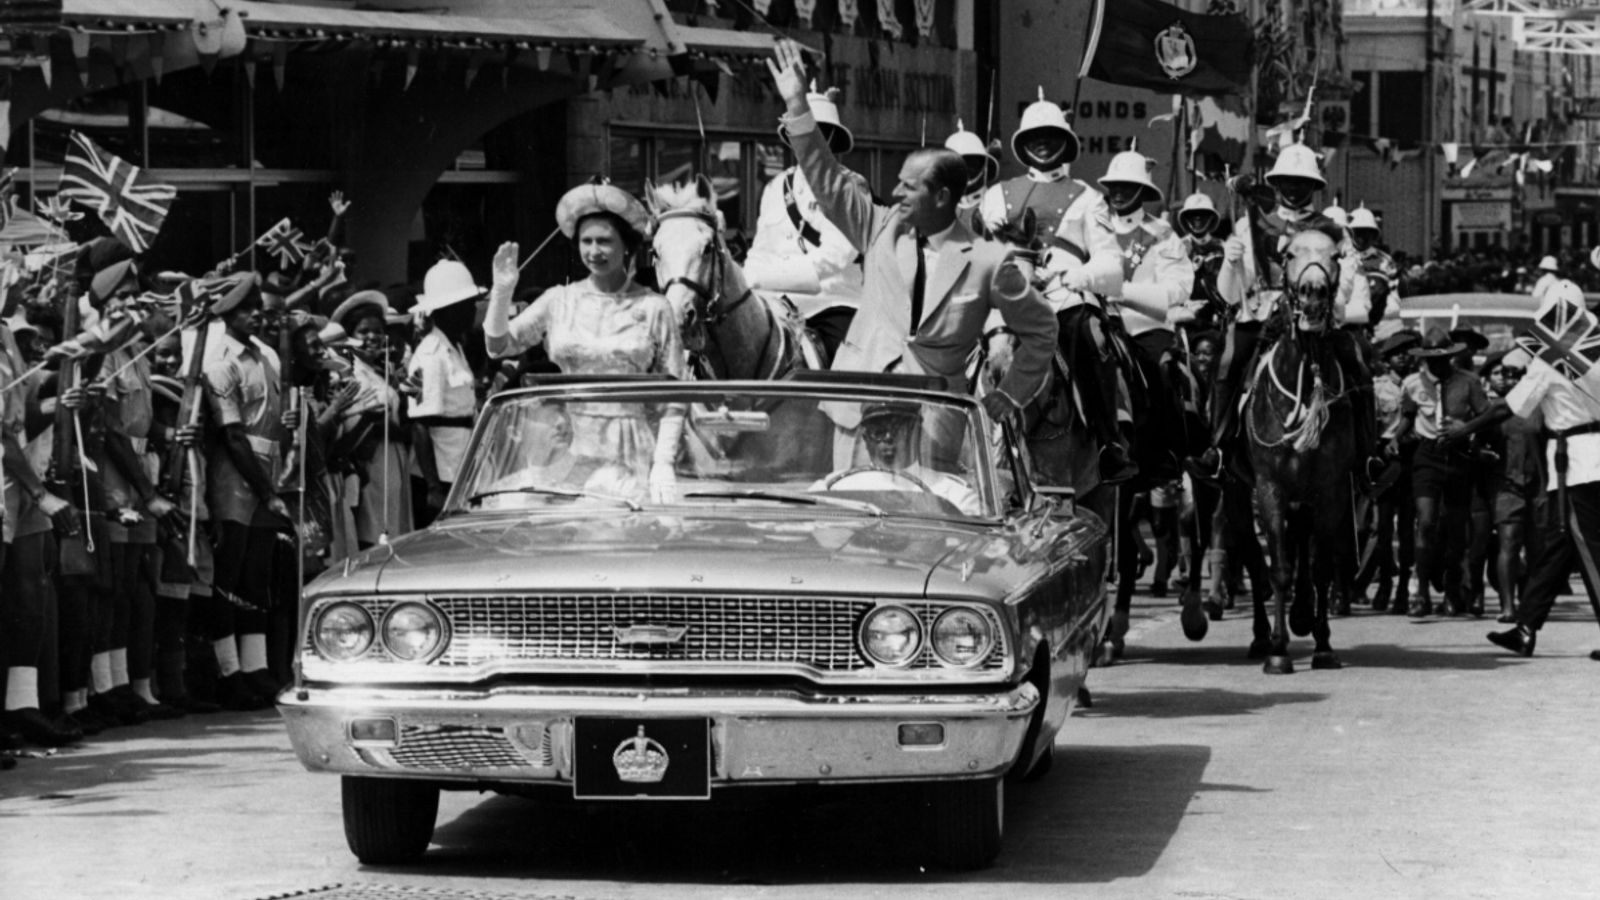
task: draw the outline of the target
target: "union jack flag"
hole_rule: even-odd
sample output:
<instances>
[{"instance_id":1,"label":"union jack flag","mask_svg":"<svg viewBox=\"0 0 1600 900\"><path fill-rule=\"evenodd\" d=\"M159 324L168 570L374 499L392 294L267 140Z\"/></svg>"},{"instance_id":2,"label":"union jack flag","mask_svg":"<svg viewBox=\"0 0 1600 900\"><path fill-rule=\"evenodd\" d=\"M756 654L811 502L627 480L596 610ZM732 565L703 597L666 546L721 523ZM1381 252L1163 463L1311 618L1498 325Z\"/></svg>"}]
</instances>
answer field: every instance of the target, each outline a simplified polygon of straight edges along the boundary
<instances>
[{"instance_id":1,"label":"union jack flag","mask_svg":"<svg viewBox=\"0 0 1600 900\"><path fill-rule=\"evenodd\" d=\"M305 241L303 233L291 223L290 219L284 218L256 240L256 245L266 248L269 253L277 257L280 269L286 270L303 262L312 249L312 245Z\"/></svg>"},{"instance_id":2,"label":"union jack flag","mask_svg":"<svg viewBox=\"0 0 1600 900\"><path fill-rule=\"evenodd\" d=\"M73 132L65 159L58 195L95 210L115 237L137 253L145 251L159 232L176 193L174 186L154 182L136 166L100 148L79 132Z\"/></svg>"},{"instance_id":3,"label":"union jack flag","mask_svg":"<svg viewBox=\"0 0 1600 900\"><path fill-rule=\"evenodd\" d=\"M181 284L176 290L173 301L177 318L185 324L195 324L207 314L211 306L224 292L225 281L220 279L194 278Z\"/></svg>"},{"instance_id":4,"label":"union jack flag","mask_svg":"<svg viewBox=\"0 0 1600 900\"><path fill-rule=\"evenodd\" d=\"M1600 359L1600 322L1578 300L1561 299L1530 324L1526 333L1517 339L1517 344L1531 355L1549 364L1565 377L1574 382L1584 378Z\"/></svg>"},{"instance_id":5,"label":"union jack flag","mask_svg":"<svg viewBox=\"0 0 1600 900\"><path fill-rule=\"evenodd\" d=\"M35 199L35 207L40 217L52 222L59 226L71 221L81 220L84 214L72 210L66 199L59 194Z\"/></svg>"}]
</instances>

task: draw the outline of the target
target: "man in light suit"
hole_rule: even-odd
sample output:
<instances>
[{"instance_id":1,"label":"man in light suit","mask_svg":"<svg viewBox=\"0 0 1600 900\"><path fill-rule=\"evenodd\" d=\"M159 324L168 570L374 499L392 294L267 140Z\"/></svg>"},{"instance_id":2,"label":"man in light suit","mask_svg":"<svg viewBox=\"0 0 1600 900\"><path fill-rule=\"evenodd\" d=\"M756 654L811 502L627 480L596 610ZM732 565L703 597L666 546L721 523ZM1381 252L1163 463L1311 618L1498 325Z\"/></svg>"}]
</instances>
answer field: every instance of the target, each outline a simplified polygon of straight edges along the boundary
<instances>
[{"instance_id":1,"label":"man in light suit","mask_svg":"<svg viewBox=\"0 0 1600 900\"><path fill-rule=\"evenodd\" d=\"M981 399L986 409L996 420L1011 416L1036 395L1047 379L1058 331L1054 313L1015 266L1006 264L1007 248L977 237L957 219L956 208L966 184L966 167L959 155L943 148L918 150L907 158L893 193L897 206L876 206L870 193L838 163L815 124L807 104L802 47L791 41L779 40L768 66L788 109L784 121L803 172L825 214L864 256L865 287L861 306L833 362L833 369L874 372L895 371L939 376L950 391L967 392L966 361L982 336L991 310L997 311L1020 341L1011 368L1000 385Z\"/></svg>"}]
</instances>

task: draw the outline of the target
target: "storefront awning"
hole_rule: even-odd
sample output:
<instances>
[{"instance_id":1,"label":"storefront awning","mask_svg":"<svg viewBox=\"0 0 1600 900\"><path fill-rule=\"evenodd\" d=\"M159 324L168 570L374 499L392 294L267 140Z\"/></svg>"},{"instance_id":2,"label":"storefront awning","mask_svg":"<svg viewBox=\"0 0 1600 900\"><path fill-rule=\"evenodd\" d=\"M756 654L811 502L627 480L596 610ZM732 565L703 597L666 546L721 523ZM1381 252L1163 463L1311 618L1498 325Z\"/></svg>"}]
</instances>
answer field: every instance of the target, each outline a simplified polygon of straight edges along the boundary
<instances>
[{"instance_id":1,"label":"storefront awning","mask_svg":"<svg viewBox=\"0 0 1600 900\"><path fill-rule=\"evenodd\" d=\"M249 37L292 41L405 40L467 41L474 46L526 49L530 46L576 45L617 48L631 47L672 54L667 35L654 16L666 10L657 0L578 0L519 0L514 4L464 0L454 3L437 0L407 10L405 0L386 4L389 8L379 11L355 2L281 3L258 0L231 0L228 6L239 11ZM63 0L63 24L88 29L144 30L188 25L204 7L193 0Z\"/></svg>"}]
</instances>

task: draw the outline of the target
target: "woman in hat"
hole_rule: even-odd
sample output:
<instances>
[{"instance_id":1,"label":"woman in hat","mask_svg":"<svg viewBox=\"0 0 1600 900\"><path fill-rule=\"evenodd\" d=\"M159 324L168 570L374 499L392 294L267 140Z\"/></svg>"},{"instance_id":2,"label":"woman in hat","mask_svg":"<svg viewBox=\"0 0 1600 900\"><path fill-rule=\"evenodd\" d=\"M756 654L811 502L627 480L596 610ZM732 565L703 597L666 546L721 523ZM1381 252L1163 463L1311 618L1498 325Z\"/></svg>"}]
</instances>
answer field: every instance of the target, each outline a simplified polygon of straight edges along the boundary
<instances>
[{"instance_id":1,"label":"woman in hat","mask_svg":"<svg viewBox=\"0 0 1600 900\"><path fill-rule=\"evenodd\" d=\"M1416 511L1415 553L1418 591L1411 601L1409 615L1426 616L1433 612L1430 593L1435 573L1442 573L1448 613L1462 611L1462 566L1450 562L1461 559L1472 494L1470 456L1459 442L1441 440L1448 428L1471 421L1488 409L1489 403L1480 379L1474 373L1460 370L1454 360L1467 346L1452 339L1441 327L1428 330L1421 347L1410 350L1411 355L1421 360L1424 369L1407 377L1403 385L1401 439L1412 433L1419 439L1413 462L1413 493Z\"/></svg>"},{"instance_id":2,"label":"woman in hat","mask_svg":"<svg viewBox=\"0 0 1600 900\"><path fill-rule=\"evenodd\" d=\"M414 350L406 370L416 394L408 402L408 413L413 425L418 466L427 485L427 506L436 511L442 508L449 488L458 475L477 410L476 378L464 350L464 341L475 319L475 300L483 294L464 264L454 260L442 260L431 267L424 279L424 289L411 311L426 316L430 328Z\"/></svg>"},{"instance_id":3,"label":"woman in hat","mask_svg":"<svg viewBox=\"0 0 1600 900\"><path fill-rule=\"evenodd\" d=\"M484 327L488 352L494 358L515 356L541 343L550 357L567 374L662 374L681 379L687 372L678 319L665 297L638 284L632 276L649 227L649 214L638 200L614 185L592 182L570 190L558 203L556 216L561 232L574 242L589 276L581 281L549 289L513 319L508 314L518 277L520 248L514 241L503 244L493 260L494 281ZM670 499L673 469L683 425L683 409L668 408L652 427L653 416L643 409L624 416L614 409L574 415L574 452L622 464L635 469L642 483L648 475L652 495L659 500Z\"/></svg>"},{"instance_id":4,"label":"woman in hat","mask_svg":"<svg viewBox=\"0 0 1600 900\"><path fill-rule=\"evenodd\" d=\"M379 542L383 536L405 534L413 529L412 505L409 472L413 455L401 411L401 397L391 379L398 369L393 351L400 343L390 339L390 331L408 319L390 308L386 296L377 290L363 290L350 296L334 311L331 321L350 336L351 383L357 386L354 402L344 411L331 455L334 466L342 466L354 483L346 485L346 500L352 504L356 545L363 549Z\"/></svg>"}]
</instances>

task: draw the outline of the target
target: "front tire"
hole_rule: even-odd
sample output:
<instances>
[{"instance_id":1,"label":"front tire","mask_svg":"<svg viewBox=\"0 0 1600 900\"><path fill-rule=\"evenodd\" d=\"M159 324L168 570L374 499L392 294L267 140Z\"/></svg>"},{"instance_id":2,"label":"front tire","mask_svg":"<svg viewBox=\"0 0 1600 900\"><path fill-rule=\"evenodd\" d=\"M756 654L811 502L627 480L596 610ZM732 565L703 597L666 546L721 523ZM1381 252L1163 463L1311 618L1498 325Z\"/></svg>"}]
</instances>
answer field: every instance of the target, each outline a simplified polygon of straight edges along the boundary
<instances>
[{"instance_id":1,"label":"front tire","mask_svg":"<svg viewBox=\"0 0 1600 900\"><path fill-rule=\"evenodd\" d=\"M341 780L343 819L347 843L352 852L362 863L372 865L393 865L414 862L422 856L430 843L437 815L440 793L437 786L407 780L344 776Z\"/></svg>"},{"instance_id":2,"label":"front tire","mask_svg":"<svg viewBox=\"0 0 1600 900\"><path fill-rule=\"evenodd\" d=\"M944 868L958 870L974 870L989 867L998 854L1003 833L1005 779L1001 776L980 779L932 784L924 788L924 804L927 808L932 862Z\"/></svg>"}]
</instances>

